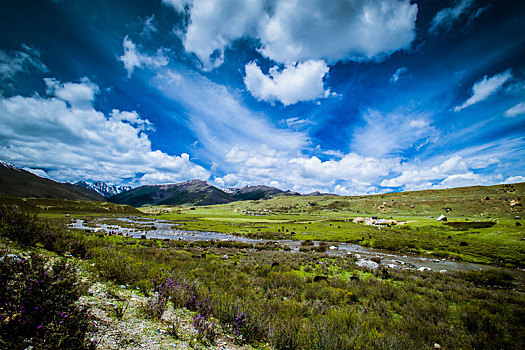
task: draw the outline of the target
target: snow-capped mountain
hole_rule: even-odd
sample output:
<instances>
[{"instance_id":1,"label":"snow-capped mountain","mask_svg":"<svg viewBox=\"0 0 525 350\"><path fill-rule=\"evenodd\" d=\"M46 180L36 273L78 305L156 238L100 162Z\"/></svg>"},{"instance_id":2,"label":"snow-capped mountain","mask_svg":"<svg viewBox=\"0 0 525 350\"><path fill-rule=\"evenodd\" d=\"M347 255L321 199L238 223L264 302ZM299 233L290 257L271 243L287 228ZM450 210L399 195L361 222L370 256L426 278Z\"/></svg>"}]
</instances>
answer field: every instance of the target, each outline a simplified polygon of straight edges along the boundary
<instances>
[{"instance_id":1,"label":"snow-capped mountain","mask_svg":"<svg viewBox=\"0 0 525 350\"><path fill-rule=\"evenodd\" d=\"M101 181L91 182L83 181L79 181L74 184L90 189L102 195L107 198L130 190L133 188L130 186L118 186L106 184L106 183Z\"/></svg>"},{"instance_id":2,"label":"snow-capped mountain","mask_svg":"<svg viewBox=\"0 0 525 350\"><path fill-rule=\"evenodd\" d=\"M3 161L0 160L0 164L9 169L15 170L19 171L21 169L19 168L15 165L14 164Z\"/></svg>"}]
</instances>

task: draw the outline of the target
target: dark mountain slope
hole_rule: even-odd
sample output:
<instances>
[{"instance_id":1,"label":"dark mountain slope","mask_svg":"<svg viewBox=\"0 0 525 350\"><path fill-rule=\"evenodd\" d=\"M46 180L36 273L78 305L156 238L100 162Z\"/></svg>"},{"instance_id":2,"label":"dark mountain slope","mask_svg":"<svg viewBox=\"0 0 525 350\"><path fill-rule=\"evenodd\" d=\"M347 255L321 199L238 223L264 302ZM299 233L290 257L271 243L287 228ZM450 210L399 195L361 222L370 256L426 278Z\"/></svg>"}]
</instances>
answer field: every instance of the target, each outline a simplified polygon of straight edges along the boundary
<instances>
[{"instance_id":1,"label":"dark mountain slope","mask_svg":"<svg viewBox=\"0 0 525 350\"><path fill-rule=\"evenodd\" d=\"M217 188L208 184L204 181L198 180L192 180L183 183L175 184L162 185L142 186L119 194L108 199L112 202L122 204L127 204L135 206L141 206L146 204L157 205L179 205L184 204L203 205L222 204L234 201L228 194Z\"/></svg>"},{"instance_id":2,"label":"dark mountain slope","mask_svg":"<svg viewBox=\"0 0 525 350\"><path fill-rule=\"evenodd\" d=\"M71 200L105 201L105 198L99 194L83 187L71 184L59 183L49 179L42 178L24 170L20 169L13 165L1 162L0 165L0 194L14 197L37 198L51 198Z\"/></svg>"}]
</instances>

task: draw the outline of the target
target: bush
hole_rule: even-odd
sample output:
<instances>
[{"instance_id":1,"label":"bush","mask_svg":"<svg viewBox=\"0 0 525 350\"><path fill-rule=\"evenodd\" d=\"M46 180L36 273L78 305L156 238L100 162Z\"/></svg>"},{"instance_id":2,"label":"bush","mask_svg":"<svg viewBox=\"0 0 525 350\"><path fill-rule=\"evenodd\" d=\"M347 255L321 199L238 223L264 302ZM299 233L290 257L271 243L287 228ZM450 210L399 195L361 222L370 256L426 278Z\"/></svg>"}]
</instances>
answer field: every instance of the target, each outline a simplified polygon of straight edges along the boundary
<instances>
[{"instance_id":1,"label":"bush","mask_svg":"<svg viewBox=\"0 0 525 350\"><path fill-rule=\"evenodd\" d=\"M0 207L0 234L24 247L33 245L37 239L41 228L35 214L30 214L24 211L20 211L16 206L7 206L5 205Z\"/></svg>"},{"instance_id":2,"label":"bush","mask_svg":"<svg viewBox=\"0 0 525 350\"><path fill-rule=\"evenodd\" d=\"M86 335L91 331L91 323L86 309L79 306L75 303L85 290L85 286L79 283L75 266L62 260L46 266L46 260L38 255L33 255L28 258L4 252L0 261L0 283L3 287L0 291L0 344L2 348L17 349L24 349L30 346L37 349L91 349L95 345L86 341Z\"/></svg>"},{"instance_id":3,"label":"bush","mask_svg":"<svg viewBox=\"0 0 525 350\"><path fill-rule=\"evenodd\" d=\"M218 334L217 326L211 321L199 313L197 313L193 318L193 325L197 333L197 338L202 341L206 341L214 345L216 338Z\"/></svg>"}]
</instances>

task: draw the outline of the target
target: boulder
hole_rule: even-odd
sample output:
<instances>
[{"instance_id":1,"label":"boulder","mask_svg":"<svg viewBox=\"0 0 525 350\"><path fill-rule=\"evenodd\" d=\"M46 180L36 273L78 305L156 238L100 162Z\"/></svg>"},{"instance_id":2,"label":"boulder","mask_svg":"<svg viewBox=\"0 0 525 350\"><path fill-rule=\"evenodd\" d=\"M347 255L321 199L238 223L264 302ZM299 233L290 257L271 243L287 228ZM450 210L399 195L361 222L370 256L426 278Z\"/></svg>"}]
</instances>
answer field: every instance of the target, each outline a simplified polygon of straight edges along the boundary
<instances>
[{"instance_id":1,"label":"boulder","mask_svg":"<svg viewBox=\"0 0 525 350\"><path fill-rule=\"evenodd\" d=\"M376 262L370 260L362 259L360 260L355 264L361 267L366 267L372 269L377 269L379 266L380 265Z\"/></svg>"}]
</instances>

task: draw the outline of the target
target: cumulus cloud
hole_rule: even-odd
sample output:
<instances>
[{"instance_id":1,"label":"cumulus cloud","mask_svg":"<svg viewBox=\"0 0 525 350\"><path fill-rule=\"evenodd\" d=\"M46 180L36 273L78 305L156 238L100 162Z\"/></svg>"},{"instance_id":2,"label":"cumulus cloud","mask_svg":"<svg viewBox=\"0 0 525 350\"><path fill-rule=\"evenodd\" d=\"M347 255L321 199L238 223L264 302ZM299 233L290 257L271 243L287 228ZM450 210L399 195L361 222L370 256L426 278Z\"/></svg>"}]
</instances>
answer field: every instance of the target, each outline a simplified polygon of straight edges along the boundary
<instances>
[{"instance_id":1,"label":"cumulus cloud","mask_svg":"<svg viewBox=\"0 0 525 350\"><path fill-rule=\"evenodd\" d=\"M324 60L329 63L341 60L359 60L381 59L396 51L409 48L415 36L415 23L418 9L417 4L402 0L360 0L356 1L338 0L329 1L319 0L306 1L294 0L256 0L246 1L228 0L224 1L208 0L179 1L171 0L163 0L178 11L187 10L190 17L189 24L183 39L186 50L195 53L201 62L209 68L220 64L224 51L234 41L241 38L254 38L260 43L259 51L266 57L276 62L286 64L311 60Z\"/></svg>"},{"instance_id":2,"label":"cumulus cloud","mask_svg":"<svg viewBox=\"0 0 525 350\"><path fill-rule=\"evenodd\" d=\"M16 96L0 99L0 119L3 126L0 131L0 152L6 160L25 167L35 169L51 169L46 173L51 178L62 181L91 180L100 180L119 184L125 179L133 179L135 185L148 183L153 174L160 174L155 180L163 176L171 181L182 181L195 178L209 179L209 172L200 166L191 162L187 153L176 156L153 149L145 129L150 123L135 112L122 112L114 109L109 117L91 107L87 107L87 102L92 101L98 88L92 83L84 79L81 83L62 83L50 78L47 82L51 96L47 97L34 96L30 97ZM143 173L150 177L140 178Z\"/></svg>"},{"instance_id":3,"label":"cumulus cloud","mask_svg":"<svg viewBox=\"0 0 525 350\"><path fill-rule=\"evenodd\" d=\"M339 194L376 193L380 190L374 185L382 177L388 175L391 171L400 167L400 158L381 159L370 157L364 157L354 153L347 154L340 159L323 161L317 157L309 157L302 155L295 157L267 148L262 148L257 150L245 149L234 147L230 151L226 160L241 165L236 171L215 179L216 184L227 187L239 187L261 183L288 189L303 193L311 192L316 190L325 192L334 191Z\"/></svg>"},{"instance_id":4,"label":"cumulus cloud","mask_svg":"<svg viewBox=\"0 0 525 350\"><path fill-rule=\"evenodd\" d=\"M278 101L282 102L285 106L302 101L307 101L329 96L331 91L324 89L323 77L328 73L329 69L324 61L309 61L295 65L287 65L282 71L276 66L270 69L268 75L264 74L256 62L248 63L245 67L246 73L244 80L246 86L253 96L259 100L270 102Z\"/></svg>"},{"instance_id":5,"label":"cumulus cloud","mask_svg":"<svg viewBox=\"0 0 525 350\"><path fill-rule=\"evenodd\" d=\"M98 93L98 86L94 85L87 77L83 77L79 83L68 82L63 84L53 78L44 78L47 89L47 93L55 96L68 103L72 109L77 109L84 110L91 109L96 93Z\"/></svg>"},{"instance_id":6,"label":"cumulus cloud","mask_svg":"<svg viewBox=\"0 0 525 350\"><path fill-rule=\"evenodd\" d=\"M488 78L487 74L480 80L475 82L472 88L471 97L462 104L458 106L454 107L454 111L457 112L462 111L461 110L486 99L501 89L503 85L513 77L510 69L505 71Z\"/></svg>"},{"instance_id":7,"label":"cumulus cloud","mask_svg":"<svg viewBox=\"0 0 525 350\"><path fill-rule=\"evenodd\" d=\"M136 46L128 36L126 36L123 41L124 54L118 58L123 62L124 66L128 73L129 78L133 72L135 68L140 68L144 66L148 67L157 68L164 66L168 64L168 59L165 55L163 49L159 49L156 54L157 55L152 56L139 52Z\"/></svg>"},{"instance_id":8,"label":"cumulus cloud","mask_svg":"<svg viewBox=\"0 0 525 350\"><path fill-rule=\"evenodd\" d=\"M505 114L506 117L515 117L519 115L525 114L525 101L523 101L514 106L506 111Z\"/></svg>"},{"instance_id":9,"label":"cumulus cloud","mask_svg":"<svg viewBox=\"0 0 525 350\"><path fill-rule=\"evenodd\" d=\"M194 53L204 65L204 69L210 69L222 64L223 60L224 49L230 46L232 42L245 36L253 36L255 33L256 25L263 13L264 9L265 1L261 0L244 1L232 0L214 1L216 0L196 0L192 2L190 9L191 18L186 32L183 36L183 43L186 51ZM187 1L177 1L174 7L179 11L189 2Z\"/></svg>"},{"instance_id":10,"label":"cumulus cloud","mask_svg":"<svg viewBox=\"0 0 525 350\"><path fill-rule=\"evenodd\" d=\"M509 183L514 183L525 182L525 176L517 175L519 176L511 176L506 179L505 179L504 183L511 184Z\"/></svg>"},{"instance_id":11,"label":"cumulus cloud","mask_svg":"<svg viewBox=\"0 0 525 350\"><path fill-rule=\"evenodd\" d=\"M454 155L449 158L444 160L440 163L433 166L429 166L415 163L402 165L404 169L399 176L381 181L380 186L385 187L397 188L400 187L405 190L417 190L435 188L435 189L479 185L491 185L502 181L503 177L499 174L485 174L475 173L470 160L464 158L459 155Z\"/></svg>"},{"instance_id":12,"label":"cumulus cloud","mask_svg":"<svg viewBox=\"0 0 525 350\"><path fill-rule=\"evenodd\" d=\"M393 84L397 82L401 77L403 75L407 72L407 68L405 67L400 67L394 73L389 80L390 83Z\"/></svg>"},{"instance_id":13,"label":"cumulus cloud","mask_svg":"<svg viewBox=\"0 0 525 350\"><path fill-rule=\"evenodd\" d=\"M6 80L12 80L16 74L21 73L42 72L48 72L47 66L41 61L40 52L36 49L27 45L23 44L21 51L10 51L0 50L0 78Z\"/></svg>"},{"instance_id":14,"label":"cumulus cloud","mask_svg":"<svg viewBox=\"0 0 525 350\"><path fill-rule=\"evenodd\" d=\"M330 63L346 59L359 61L373 59L380 59L396 51L409 48L415 36L415 23L418 9L416 4L412 4L408 1L388 0L350 1L342 0L330 1L316 0L307 2L298 0L286 1L275 2L272 13L265 13L258 29L258 38L261 42L261 53L272 60L285 63L315 59L323 59Z\"/></svg>"}]
</instances>

